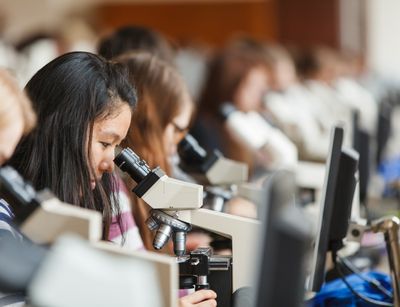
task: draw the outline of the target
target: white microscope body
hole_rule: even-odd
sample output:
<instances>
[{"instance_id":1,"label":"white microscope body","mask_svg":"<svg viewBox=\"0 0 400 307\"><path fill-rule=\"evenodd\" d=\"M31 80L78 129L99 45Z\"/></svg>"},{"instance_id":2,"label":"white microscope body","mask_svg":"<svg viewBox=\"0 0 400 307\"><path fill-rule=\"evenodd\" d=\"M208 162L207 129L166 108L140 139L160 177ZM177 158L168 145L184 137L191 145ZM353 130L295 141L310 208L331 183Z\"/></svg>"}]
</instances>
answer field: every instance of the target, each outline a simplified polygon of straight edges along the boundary
<instances>
[{"instance_id":1,"label":"white microscope body","mask_svg":"<svg viewBox=\"0 0 400 307\"><path fill-rule=\"evenodd\" d=\"M252 285L253 276L252 259L260 226L259 222L255 220L226 214L200 208L203 204L203 186L170 178L157 168L152 170L132 151L128 148L121 151L114 161L121 170L127 172L138 184L132 191L153 208L151 217L148 223L149 227L154 230L158 228L156 236L153 244L155 248L161 248L173 234L175 255L182 257L185 253L185 238L192 225L220 234L232 240L233 268L232 278L233 292L239 288Z\"/></svg>"}]
</instances>

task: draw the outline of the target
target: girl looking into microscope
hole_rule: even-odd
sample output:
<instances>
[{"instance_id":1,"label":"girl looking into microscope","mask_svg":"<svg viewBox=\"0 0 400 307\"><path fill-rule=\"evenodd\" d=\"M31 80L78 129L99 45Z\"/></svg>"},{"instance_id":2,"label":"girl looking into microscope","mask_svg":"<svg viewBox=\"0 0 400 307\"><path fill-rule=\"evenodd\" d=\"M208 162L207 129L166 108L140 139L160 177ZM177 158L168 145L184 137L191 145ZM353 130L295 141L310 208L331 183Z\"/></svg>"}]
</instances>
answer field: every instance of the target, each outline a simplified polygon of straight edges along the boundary
<instances>
[{"instance_id":1,"label":"girl looking into microscope","mask_svg":"<svg viewBox=\"0 0 400 307\"><path fill-rule=\"evenodd\" d=\"M40 69L27 84L26 90L38 117L38 126L20 142L10 162L20 172L23 177L31 181L36 189L50 188L60 200L78 206L99 211L103 216L103 239L109 240L110 229L117 224L122 233L131 222L125 220L129 215L121 215L117 194L115 192L119 190L118 181L113 173L114 165L114 151L126 135L131 121L133 108L136 104L136 92L126 78L125 69L119 64L109 62L98 56L85 52L74 52L60 56ZM194 306L198 303L203 304L198 306L215 306L215 293L211 291L200 291L192 295L182 298L180 302L181 306Z\"/></svg>"},{"instance_id":2,"label":"girl looking into microscope","mask_svg":"<svg viewBox=\"0 0 400 307\"><path fill-rule=\"evenodd\" d=\"M110 63L93 54L82 52L75 52L60 56L46 65L36 73L26 86L27 93L32 102L38 118L38 125L30 134L23 138L10 162L26 179L31 181L36 189L40 190L47 187L61 200L67 203L99 211L103 216L103 239L107 239L113 216L119 216L119 205L113 193L116 182L111 174L113 167L114 149L125 136L130 123L131 112L136 103L136 94L126 80L121 66ZM122 221L117 221L121 228Z\"/></svg>"}]
</instances>

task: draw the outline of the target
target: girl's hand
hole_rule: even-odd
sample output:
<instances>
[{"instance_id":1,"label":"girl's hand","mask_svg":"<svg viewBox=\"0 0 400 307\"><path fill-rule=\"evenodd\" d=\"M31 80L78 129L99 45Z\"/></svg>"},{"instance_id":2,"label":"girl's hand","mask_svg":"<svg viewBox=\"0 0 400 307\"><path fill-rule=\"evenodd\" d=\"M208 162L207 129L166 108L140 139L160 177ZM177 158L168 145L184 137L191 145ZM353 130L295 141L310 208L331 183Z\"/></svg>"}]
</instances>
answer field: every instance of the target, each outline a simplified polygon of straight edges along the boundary
<instances>
[{"instance_id":1,"label":"girl's hand","mask_svg":"<svg viewBox=\"0 0 400 307\"><path fill-rule=\"evenodd\" d=\"M194 307L192 306L201 307L213 307L217 306L216 299L215 301L216 296L217 296L215 292L211 290L200 290L193 293L183 297L179 299L179 307Z\"/></svg>"}]
</instances>

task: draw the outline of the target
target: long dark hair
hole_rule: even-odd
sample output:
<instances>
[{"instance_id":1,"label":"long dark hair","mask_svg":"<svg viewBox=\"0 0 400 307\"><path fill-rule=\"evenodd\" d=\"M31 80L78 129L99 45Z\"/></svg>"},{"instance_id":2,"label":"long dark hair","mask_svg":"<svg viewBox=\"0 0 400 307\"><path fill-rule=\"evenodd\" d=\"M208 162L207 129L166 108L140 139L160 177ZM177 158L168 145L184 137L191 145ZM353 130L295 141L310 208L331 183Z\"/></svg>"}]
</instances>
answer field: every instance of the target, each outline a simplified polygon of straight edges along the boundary
<instances>
[{"instance_id":1,"label":"long dark hair","mask_svg":"<svg viewBox=\"0 0 400 307\"><path fill-rule=\"evenodd\" d=\"M104 226L103 238L107 239L109 228L111 223L113 210L119 215L119 206L114 194L112 174L104 174L100 182L96 182L96 190L91 190L90 179L91 170L90 149L94 122L110 115L124 103L133 108L137 101L135 91L129 83L124 68L119 64L111 63L96 55L84 52L73 52L62 55L49 63L36 73L26 86L26 91L38 116L38 126L20 142L10 163L26 178L30 180L37 189L50 188L61 200L74 205L99 211L103 214Z\"/></svg>"}]
</instances>

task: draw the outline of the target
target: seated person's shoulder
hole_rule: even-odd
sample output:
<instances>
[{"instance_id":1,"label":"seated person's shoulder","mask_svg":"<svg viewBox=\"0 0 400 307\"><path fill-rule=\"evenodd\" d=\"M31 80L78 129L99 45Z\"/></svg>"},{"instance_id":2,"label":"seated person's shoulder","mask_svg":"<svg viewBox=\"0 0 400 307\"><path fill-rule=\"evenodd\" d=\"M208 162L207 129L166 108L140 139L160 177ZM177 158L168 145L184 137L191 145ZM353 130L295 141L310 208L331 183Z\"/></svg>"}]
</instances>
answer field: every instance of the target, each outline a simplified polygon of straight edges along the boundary
<instances>
[{"instance_id":1,"label":"seated person's shoulder","mask_svg":"<svg viewBox=\"0 0 400 307\"><path fill-rule=\"evenodd\" d=\"M17 229L13 223L13 220L14 216L11 209L10 205L3 199L0 199L0 240L9 237L19 240L23 240L23 236L22 235Z\"/></svg>"}]
</instances>

